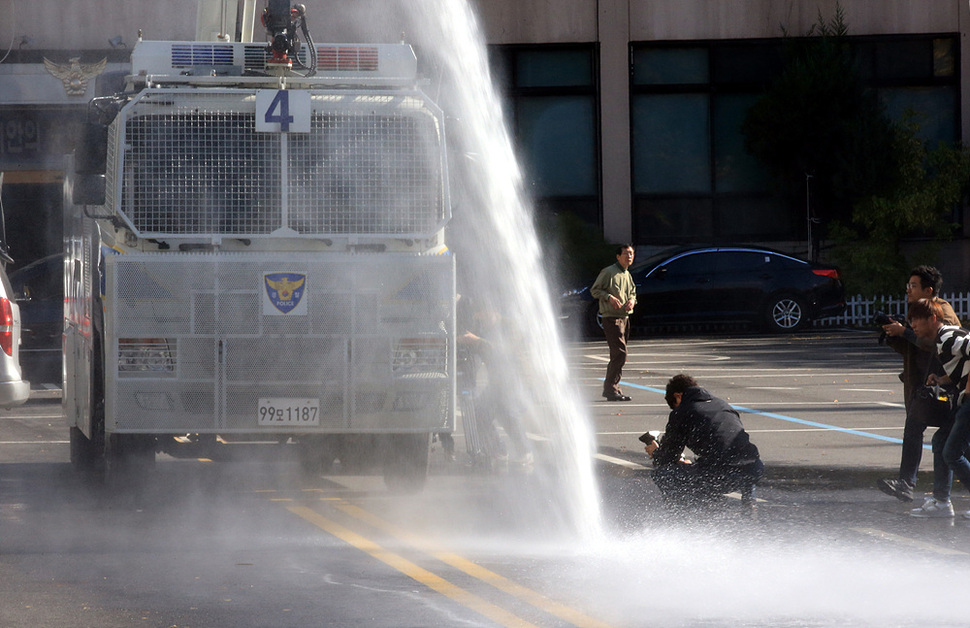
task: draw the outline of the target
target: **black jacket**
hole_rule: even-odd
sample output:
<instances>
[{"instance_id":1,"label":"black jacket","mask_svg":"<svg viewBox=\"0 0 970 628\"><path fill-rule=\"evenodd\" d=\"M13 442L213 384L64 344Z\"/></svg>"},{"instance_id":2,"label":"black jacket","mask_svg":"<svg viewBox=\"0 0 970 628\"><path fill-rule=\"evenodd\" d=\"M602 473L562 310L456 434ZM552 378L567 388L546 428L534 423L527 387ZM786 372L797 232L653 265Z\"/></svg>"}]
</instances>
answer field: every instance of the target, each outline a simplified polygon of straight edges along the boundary
<instances>
[{"instance_id":1,"label":"black jacket","mask_svg":"<svg viewBox=\"0 0 970 628\"><path fill-rule=\"evenodd\" d=\"M715 397L703 388L691 386L683 395L681 404L670 413L664 436L653 457L656 466L679 462L686 446L696 455L694 464L710 467L742 466L753 463L759 459L758 449L750 440L742 425L739 415L727 402Z\"/></svg>"},{"instance_id":2,"label":"black jacket","mask_svg":"<svg viewBox=\"0 0 970 628\"><path fill-rule=\"evenodd\" d=\"M918 339L911 327L907 326L903 335L896 337L886 336L885 341L886 345L890 347L903 357L903 369L899 377L904 386L904 404L908 408L914 390L920 387L926 380L928 373L944 374L942 366L935 357L936 349L934 340ZM961 322L948 302L938 298L937 302L943 307L945 324L950 325L960 326Z\"/></svg>"}]
</instances>

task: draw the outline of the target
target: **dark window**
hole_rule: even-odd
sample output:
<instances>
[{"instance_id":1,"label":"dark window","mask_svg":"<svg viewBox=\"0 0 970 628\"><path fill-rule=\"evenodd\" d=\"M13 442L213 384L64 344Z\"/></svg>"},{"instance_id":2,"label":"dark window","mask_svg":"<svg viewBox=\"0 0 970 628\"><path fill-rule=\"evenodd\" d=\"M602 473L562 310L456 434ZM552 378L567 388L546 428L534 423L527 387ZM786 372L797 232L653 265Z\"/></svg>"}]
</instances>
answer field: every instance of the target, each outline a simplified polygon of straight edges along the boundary
<instances>
[{"instance_id":1,"label":"dark window","mask_svg":"<svg viewBox=\"0 0 970 628\"><path fill-rule=\"evenodd\" d=\"M590 50L564 50L546 49L544 50L522 50L514 55L516 87L551 87L594 86Z\"/></svg>"},{"instance_id":2,"label":"dark window","mask_svg":"<svg viewBox=\"0 0 970 628\"><path fill-rule=\"evenodd\" d=\"M875 46L875 76L877 80L923 79L934 76L933 40L914 40L908 41L878 42Z\"/></svg>"},{"instance_id":3,"label":"dark window","mask_svg":"<svg viewBox=\"0 0 970 628\"><path fill-rule=\"evenodd\" d=\"M718 271L723 272L737 273L740 272L753 272L764 267L770 263L771 257L768 253L748 251L723 251L718 253Z\"/></svg>"},{"instance_id":4,"label":"dark window","mask_svg":"<svg viewBox=\"0 0 970 628\"><path fill-rule=\"evenodd\" d=\"M919 137L934 146L940 142L952 142L957 135L959 89L955 86L944 86L936 87L926 86L924 87L906 87L884 88L877 91L891 118L899 120L909 113L915 114L915 120L919 125Z\"/></svg>"},{"instance_id":5,"label":"dark window","mask_svg":"<svg viewBox=\"0 0 970 628\"><path fill-rule=\"evenodd\" d=\"M799 270L804 271L808 270L806 262L779 255L771 255L770 269L776 271L780 270L787 271Z\"/></svg>"},{"instance_id":6,"label":"dark window","mask_svg":"<svg viewBox=\"0 0 970 628\"><path fill-rule=\"evenodd\" d=\"M715 189L721 193L737 192L768 191L771 182L762 164L745 149L742 125L749 109L759 99L757 94L725 94L714 96L713 130Z\"/></svg>"},{"instance_id":7,"label":"dark window","mask_svg":"<svg viewBox=\"0 0 970 628\"><path fill-rule=\"evenodd\" d=\"M63 245L62 210L64 193L62 183L49 183L45 181L26 183L11 183L9 177L0 190L0 204L3 210L7 240L10 254L15 262L7 271L23 266L62 249Z\"/></svg>"},{"instance_id":8,"label":"dark window","mask_svg":"<svg viewBox=\"0 0 970 628\"><path fill-rule=\"evenodd\" d=\"M673 278L691 275L702 275L713 274L717 269L720 260L718 256L715 252L701 252L703 253L688 254L674 260L664 266L667 277Z\"/></svg>"},{"instance_id":9,"label":"dark window","mask_svg":"<svg viewBox=\"0 0 970 628\"><path fill-rule=\"evenodd\" d=\"M715 232L714 223L713 200L709 197L677 197L659 198L637 197L634 202L634 216L635 226L634 241L638 243L675 244L690 242L701 242L711 239L711 234Z\"/></svg>"},{"instance_id":10,"label":"dark window","mask_svg":"<svg viewBox=\"0 0 970 628\"><path fill-rule=\"evenodd\" d=\"M714 81L719 84L762 84L772 81L780 75L784 67L783 44L776 42L741 42L739 43L724 43L714 46L713 62L714 70Z\"/></svg>"},{"instance_id":11,"label":"dark window","mask_svg":"<svg viewBox=\"0 0 970 628\"><path fill-rule=\"evenodd\" d=\"M530 165L529 174L532 193L540 197L557 196L593 196L597 195L596 158L595 142L596 136L594 104L590 98L582 96L525 96L515 100L519 147Z\"/></svg>"},{"instance_id":12,"label":"dark window","mask_svg":"<svg viewBox=\"0 0 970 628\"><path fill-rule=\"evenodd\" d=\"M748 111L771 82L784 70L785 39L634 44L632 48L631 95L634 240L643 244L727 241L771 241L804 239L808 230L804 203L775 198L765 166L747 152L741 127ZM898 120L911 111L920 125L920 137L931 144L957 141L960 132L959 47L957 35L853 37L848 39L863 80L878 93L890 117Z\"/></svg>"},{"instance_id":13,"label":"dark window","mask_svg":"<svg viewBox=\"0 0 970 628\"><path fill-rule=\"evenodd\" d=\"M718 230L715 232L719 241L734 242L742 242L750 240L763 241L782 240L802 226L806 218L805 214L792 212L780 199L769 195L759 196L725 196L716 200Z\"/></svg>"},{"instance_id":14,"label":"dark window","mask_svg":"<svg viewBox=\"0 0 970 628\"><path fill-rule=\"evenodd\" d=\"M48 301L53 300L61 301L63 293L63 262L61 256L57 256L33 265L19 276L20 284L13 287L17 290L22 292L24 296L32 300Z\"/></svg>"},{"instance_id":15,"label":"dark window","mask_svg":"<svg viewBox=\"0 0 970 628\"><path fill-rule=\"evenodd\" d=\"M710 158L709 98L702 94L658 94L635 96L633 105L634 190L638 193L709 192L711 187Z\"/></svg>"},{"instance_id":16,"label":"dark window","mask_svg":"<svg viewBox=\"0 0 970 628\"><path fill-rule=\"evenodd\" d=\"M492 57L496 75L505 81L504 89L509 100L513 130L528 190L536 200L536 206L550 212L571 211L591 224L600 225L600 187L595 52L592 45L509 46L493 49Z\"/></svg>"},{"instance_id":17,"label":"dark window","mask_svg":"<svg viewBox=\"0 0 970 628\"><path fill-rule=\"evenodd\" d=\"M708 50L702 46L695 48L654 48L638 49L634 51L633 83L640 85L708 84L710 75L708 64Z\"/></svg>"}]
</instances>

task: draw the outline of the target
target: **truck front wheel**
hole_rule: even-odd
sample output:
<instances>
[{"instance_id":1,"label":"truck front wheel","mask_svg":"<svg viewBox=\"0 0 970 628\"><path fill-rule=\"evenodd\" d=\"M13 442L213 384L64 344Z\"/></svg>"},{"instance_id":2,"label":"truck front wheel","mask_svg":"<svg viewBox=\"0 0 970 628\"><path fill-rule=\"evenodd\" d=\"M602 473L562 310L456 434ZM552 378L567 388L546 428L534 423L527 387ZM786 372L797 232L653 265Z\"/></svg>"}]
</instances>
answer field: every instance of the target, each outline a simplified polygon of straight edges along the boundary
<instances>
[{"instance_id":1,"label":"truck front wheel","mask_svg":"<svg viewBox=\"0 0 970 628\"><path fill-rule=\"evenodd\" d=\"M336 437L320 436L304 436L299 439L298 446L298 452L301 470L306 477L315 477L330 471L337 456L337 446Z\"/></svg>"},{"instance_id":2,"label":"truck front wheel","mask_svg":"<svg viewBox=\"0 0 970 628\"><path fill-rule=\"evenodd\" d=\"M104 483L107 487L115 489L123 489L137 487L141 484L154 467L155 459L155 437L150 435L112 434L109 438L109 444L105 453Z\"/></svg>"},{"instance_id":3,"label":"truck front wheel","mask_svg":"<svg viewBox=\"0 0 970 628\"><path fill-rule=\"evenodd\" d=\"M97 463L101 459L101 454L95 444L76 426L70 426L70 459L73 466L77 471L87 473L93 472Z\"/></svg>"},{"instance_id":4,"label":"truck front wheel","mask_svg":"<svg viewBox=\"0 0 970 628\"><path fill-rule=\"evenodd\" d=\"M89 385L90 439L75 425L70 426L70 439L71 461L74 468L88 479L98 485L103 482L106 464L105 452L106 448L104 427L105 407L103 365L103 345L100 333L95 331L92 338Z\"/></svg>"}]
</instances>

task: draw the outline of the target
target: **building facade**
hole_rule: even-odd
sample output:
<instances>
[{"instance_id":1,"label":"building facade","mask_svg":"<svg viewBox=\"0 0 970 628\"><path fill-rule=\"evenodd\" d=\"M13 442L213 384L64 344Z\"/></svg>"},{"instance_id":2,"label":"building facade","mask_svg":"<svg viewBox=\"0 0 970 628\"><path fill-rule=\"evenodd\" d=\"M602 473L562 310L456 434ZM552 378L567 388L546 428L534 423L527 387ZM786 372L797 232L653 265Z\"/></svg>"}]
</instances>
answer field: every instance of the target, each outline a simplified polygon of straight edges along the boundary
<instances>
[{"instance_id":1,"label":"building facade","mask_svg":"<svg viewBox=\"0 0 970 628\"><path fill-rule=\"evenodd\" d=\"M502 0L473 0L492 58L496 81L506 94L508 115L530 192L541 211L571 211L602 230L607 239L655 246L703 241L766 242L806 256L809 205L804 211L783 205L772 192L765 170L745 149L740 124L750 106L781 69L786 35L803 35L841 8L863 75L893 117L912 109L920 115L922 137L931 141L968 141L968 45L970 6L954 0ZM10 42L0 54L0 163L8 232L26 228L33 236L12 244L15 259L26 261L59 248L59 186L65 153L70 151L89 98L118 89L131 48L141 32L146 39L210 38L232 28L236 1L175 0L163 3L132 0L1 0L11 18L0 23L0 42ZM308 22L316 41L394 41L420 28L409 21L407 3L387 0L307 0ZM970 285L970 257L960 241L948 249L946 274Z\"/></svg>"}]
</instances>

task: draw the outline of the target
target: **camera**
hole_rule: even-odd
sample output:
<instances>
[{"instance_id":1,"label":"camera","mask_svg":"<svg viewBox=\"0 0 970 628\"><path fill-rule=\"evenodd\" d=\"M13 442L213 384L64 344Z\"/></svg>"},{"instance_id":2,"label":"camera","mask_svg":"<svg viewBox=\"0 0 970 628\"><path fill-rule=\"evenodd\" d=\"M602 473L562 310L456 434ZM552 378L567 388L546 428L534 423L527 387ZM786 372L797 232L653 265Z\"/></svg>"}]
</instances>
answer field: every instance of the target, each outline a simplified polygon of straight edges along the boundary
<instances>
[{"instance_id":1,"label":"camera","mask_svg":"<svg viewBox=\"0 0 970 628\"><path fill-rule=\"evenodd\" d=\"M931 401L950 402L950 397L949 393L945 388L938 385L925 385L918 388L917 389L914 396L918 399L925 401Z\"/></svg>"},{"instance_id":2,"label":"camera","mask_svg":"<svg viewBox=\"0 0 970 628\"><path fill-rule=\"evenodd\" d=\"M893 322L898 322L905 325L906 323L906 319L904 315L894 314L890 315L878 310L874 316L874 323L879 326L887 325Z\"/></svg>"},{"instance_id":3,"label":"camera","mask_svg":"<svg viewBox=\"0 0 970 628\"><path fill-rule=\"evenodd\" d=\"M653 430L645 433L641 435L638 439L646 445L656 441L659 442L663 437L663 433L658 430Z\"/></svg>"},{"instance_id":4,"label":"camera","mask_svg":"<svg viewBox=\"0 0 970 628\"><path fill-rule=\"evenodd\" d=\"M898 314L887 314L882 311L877 311L874 316L874 324L880 327L887 325L893 322L898 322L901 324L906 325L907 322L905 316ZM883 331L878 338L878 344L883 345L886 341L887 335L885 331Z\"/></svg>"}]
</instances>

